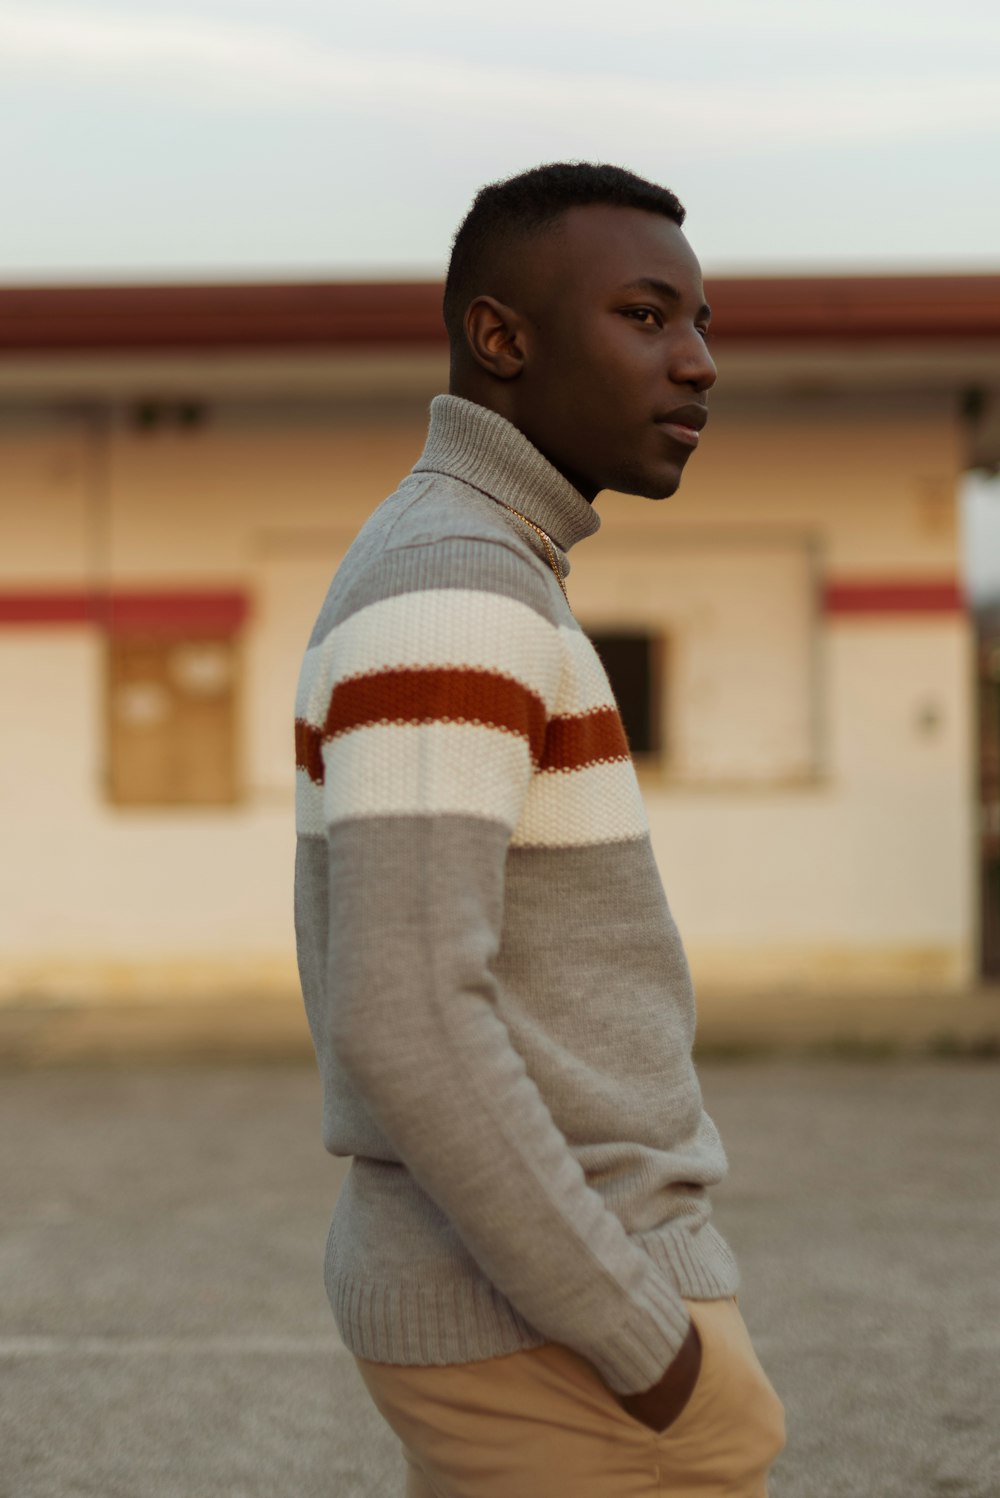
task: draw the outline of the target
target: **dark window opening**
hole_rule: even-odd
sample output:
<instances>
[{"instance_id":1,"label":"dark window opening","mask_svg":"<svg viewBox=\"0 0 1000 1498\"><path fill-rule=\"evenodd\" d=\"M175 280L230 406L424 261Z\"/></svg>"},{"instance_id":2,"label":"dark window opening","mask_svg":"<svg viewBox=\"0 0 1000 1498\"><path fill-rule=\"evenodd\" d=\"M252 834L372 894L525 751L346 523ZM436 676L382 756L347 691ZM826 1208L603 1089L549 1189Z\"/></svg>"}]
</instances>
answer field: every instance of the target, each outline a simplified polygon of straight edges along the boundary
<instances>
[{"instance_id":1,"label":"dark window opening","mask_svg":"<svg viewBox=\"0 0 1000 1498\"><path fill-rule=\"evenodd\" d=\"M663 751L662 668L664 645L662 638L646 633L615 631L590 631L590 638L607 672L621 715L631 751L635 756L656 756Z\"/></svg>"}]
</instances>

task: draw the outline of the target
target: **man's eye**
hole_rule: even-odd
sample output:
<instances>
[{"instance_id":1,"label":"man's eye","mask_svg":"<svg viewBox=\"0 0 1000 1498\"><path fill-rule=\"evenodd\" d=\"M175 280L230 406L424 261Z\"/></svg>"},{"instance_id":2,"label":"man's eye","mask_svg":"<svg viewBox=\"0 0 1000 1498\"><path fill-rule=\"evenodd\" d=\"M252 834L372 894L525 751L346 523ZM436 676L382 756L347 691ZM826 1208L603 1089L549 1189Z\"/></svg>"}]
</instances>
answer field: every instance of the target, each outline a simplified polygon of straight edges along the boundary
<instances>
[{"instance_id":1,"label":"man's eye","mask_svg":"<svg viewBox=\"0 0 1000 1498\"><path fill-rule=\"evenodd\" d=\"M648 326L654 325L658 326L663 325L660 316L654 309L648 308L632 308L626 310L626 315Z\"/></svg>"}]
</instances>

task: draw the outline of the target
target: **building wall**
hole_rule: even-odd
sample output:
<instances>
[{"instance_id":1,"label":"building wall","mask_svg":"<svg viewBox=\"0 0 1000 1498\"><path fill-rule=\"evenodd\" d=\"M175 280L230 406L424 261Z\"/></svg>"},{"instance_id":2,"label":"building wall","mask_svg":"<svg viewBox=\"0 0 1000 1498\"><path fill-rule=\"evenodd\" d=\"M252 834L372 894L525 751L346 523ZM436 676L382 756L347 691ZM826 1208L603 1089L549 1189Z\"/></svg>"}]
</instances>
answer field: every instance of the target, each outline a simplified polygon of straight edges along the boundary
<instances>
[{"instance_id":1,"label":"building wall","mask_svg":"<svg viewBox=\"0 0 1000 1498\"><path fill-rule=\"evenodd\" d=\"M953 491L959 465L956 429L943 408L851 409L818 400L790 415L721 409L677 497L663 505L612 494L601 497L602 535L574 552L570 594L585 626L636 624L666 637L666 760L640 769L664 879L702 985L959 982L968 978L973 948L971 657L967 624L960 614L827 615L822 604L826 579L946 578L959 570ZM246 590L251 612L240 638L241 797L232 808L118 808L107 801L106 648L96 625L48 623L0 628L0 692L16 706L0 752L7 858L0 887L0 993L79 995L292 989L292 701L299 656L331 573L358 525L410 466L423 441L423 408L272 411L219 408L203 428L137 428L121 413L111 425L82 416L10 421L0 431L0 503L9 540L0 557L0 590L47 592L100 588Z\"/></svg>"},{"instance_id":2,"label":"building wall","mask_svg":"<svg viewBox=\"0 0 1000 1498\"><path fill-rule=\"evenodd\" d=\"M0 590L46 594L108 586L136 589L241 587L249 592L250 617L241 639L241 800L217 809L122 808L109 805L106 793L106 651L101 631L83 623L0 627L0 693L19 710L10 714L2 751L2 810L8 851L0 873L0 996L112 996L294 988L291 912L293 766L292 705L299 657L332 570L358 524L410 466L422 444L423 412L388 426L354 414L343 426L328 417L221 413L204 431L140 433L121 418L110 432L78 419L8 423L0 432L0 499L8 542L0 557Z\"/></svg>"},{"instance_id":3,"label":"building wall","mask_svg":"<svg viewBox=\"0 0 1000 1498\"><path fill-rule=\"evenodd\" d=\"M628 496L604 496L602 538L579 557L570 581L577 612L586 623L622 615L663 628L669 641L674 695L705 734L705 745L683 743L666 769L642 775L658 859L697 974L706 985L962 984L973 975L975 939L974 797L971 686L973 667L969 621L959 612L827 613L823 596L831 580L942 580L961 575L954 492L959 465L958 432L944 408L852 410L816 402L812 410L765 419L732 411L710 431L678 494L661 508Z\"/></svg>"}]
</instances>

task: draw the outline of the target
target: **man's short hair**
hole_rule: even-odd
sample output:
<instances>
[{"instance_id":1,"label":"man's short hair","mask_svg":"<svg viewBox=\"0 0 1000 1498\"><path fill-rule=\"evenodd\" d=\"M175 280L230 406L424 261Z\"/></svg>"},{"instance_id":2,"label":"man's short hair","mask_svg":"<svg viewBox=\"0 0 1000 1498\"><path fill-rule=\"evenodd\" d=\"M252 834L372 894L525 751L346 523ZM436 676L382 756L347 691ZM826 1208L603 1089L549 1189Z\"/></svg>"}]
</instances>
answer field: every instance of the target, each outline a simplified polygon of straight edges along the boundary
<instances>
[{"instance_id":1,"label":"man's short hair","mask_svg":"<svg viewBox=\"0 0 1000 1498\"><path fill-rule=\"evenodd\" d=\"M623 168L614 165L579 162L546 164L481 188L454 239L444 294L444 319L453 345L461 340L465 309L472 297L489 291L480 281L490 261L495 261L498 252L548 228L569 208L597 204L639 209L664 215L679 226L684 223L685 208L671 191L652 183Z\"/></svg>"}]
</instances>

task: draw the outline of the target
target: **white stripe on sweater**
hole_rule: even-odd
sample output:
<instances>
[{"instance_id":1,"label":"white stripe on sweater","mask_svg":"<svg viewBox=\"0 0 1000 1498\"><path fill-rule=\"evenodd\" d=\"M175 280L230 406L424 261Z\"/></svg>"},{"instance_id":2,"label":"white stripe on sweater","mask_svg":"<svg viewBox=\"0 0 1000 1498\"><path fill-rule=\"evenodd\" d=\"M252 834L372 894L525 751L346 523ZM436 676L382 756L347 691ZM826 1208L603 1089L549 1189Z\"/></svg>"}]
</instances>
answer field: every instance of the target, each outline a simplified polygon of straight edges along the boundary
<instances>
[{"instance_id":1,"label":"white stripe on sweater","mask_svg":"<svg viewBox=\"0 0 1000 1498\"><path fill-rule=\"evenodd\" d=\"M321 791L324 821L328 826L348 817L411 814L464 814L501 822L513 830L533 771L528 744L522 736L478 725L451 723L433 723L424 725L372 725L344 735L324 746L325 791Z\"/></svg>"},{"instance_id":2,"label":"white stripe on sweater","mask_svg":"<svg viewBox=\"0 0 1000 1498\"><path fill-rule=\"evenodd\" d=\"M501 822L512 830L513 846L571 847L637 839L648 833L648 823L631 761L591 766L575 771L532 774L526 742L517 736L474 725L433 724L416 726L378 725L353 732L325 747L327 789L312 782L304 770L297 771L296 828L301 835L323 836L330 825L344 818L387 815L463 814Z\"/></svg>"},{"instance_id":3,"label":"white stripe on sweater","mask_svg":"<svg viewBox=\"0 0 1000 1498\"><path fill-rule=\"evenodd\" d=\"M648 823L633 765L627 760L609 764L595 764L575 771L538 773L533 777L521 817L512 838L514 846L560 847L581 846L640 838L648 832Z\"/></svg>"},{"instance_id":4,"label":"white stripe on sweater","mask_svg":"<svg viewBox=\"0 0 1000 1498\"><path fill-rule=\"evenodd\" d=\"M504 596L482 591L441 589L403 594L366 606L335 627L321 643L306 652L296 700L296 716L318 727L324 723L332 689L338 681L391 669L448 667L493 671L524 683L546 703L551 713L573 715L614 704L607 678L589 640L578 630L548 624L534 609Z\"/></svg>"}]
</instances>

